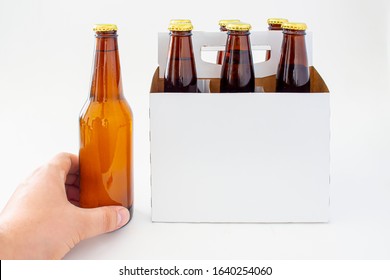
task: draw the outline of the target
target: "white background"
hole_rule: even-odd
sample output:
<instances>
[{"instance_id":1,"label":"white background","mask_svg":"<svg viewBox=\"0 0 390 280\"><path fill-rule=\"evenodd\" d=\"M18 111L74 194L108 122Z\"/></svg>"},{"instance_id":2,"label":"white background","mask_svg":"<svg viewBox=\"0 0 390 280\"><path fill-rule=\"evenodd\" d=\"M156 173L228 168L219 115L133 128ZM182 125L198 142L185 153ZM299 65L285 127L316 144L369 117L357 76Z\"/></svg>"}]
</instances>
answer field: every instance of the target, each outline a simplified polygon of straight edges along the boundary
<instances>
[{"instance_id":1,"label":"white background","mask_svg":"<svg viewBox=\"0 0 390 280\"><path fill-rule=\"evenodd\" d=\"M390 131L389 57L390 19L388 3L380 0L343 1L339 0L317 1L304 0L288 1L155 1L100 1L0 0L0 166L2 183L0 187L0 208L2 208L19 182L38 166L60 151L78 153L78 114L89 93L94 41L92 27L94 23L116 23L119 28L119 44L125 95L133 110L135 121L135 213L133 221L121 230L83 242L67 255L68 259L335 259L390 259ZM157 64L157 32L165 31L170 18L191 18L196 30L216 31L219 18L238 18L252 24L254 30L265 30L267 17L284 17L292 21L305 21L314 35L313 46L314 64L329 86L332 95L331 188L331 222L327 224L171 224L151 223L148 124L148 95L151 79Z\"/></svg>"}]
</instances>

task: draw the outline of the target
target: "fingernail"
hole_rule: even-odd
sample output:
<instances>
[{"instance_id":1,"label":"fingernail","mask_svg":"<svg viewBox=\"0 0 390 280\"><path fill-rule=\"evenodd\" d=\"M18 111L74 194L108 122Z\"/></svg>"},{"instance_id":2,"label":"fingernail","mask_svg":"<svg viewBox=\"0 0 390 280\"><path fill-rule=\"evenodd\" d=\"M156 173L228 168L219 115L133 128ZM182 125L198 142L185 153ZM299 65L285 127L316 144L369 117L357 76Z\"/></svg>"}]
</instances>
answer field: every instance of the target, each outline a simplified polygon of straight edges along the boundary
<instances>
[{"instance_id":1,"label":"fingernail","mask_svg":"<svg viewBox=\"0 0 390 280\"><path fill-rule=\"evenodd\" d=\"M123 208L118 211L117 212L117 227L119 228L125 225L128 221L130 217L129 216L129 211L125 208Z\"/></svg>"}]
</instances>

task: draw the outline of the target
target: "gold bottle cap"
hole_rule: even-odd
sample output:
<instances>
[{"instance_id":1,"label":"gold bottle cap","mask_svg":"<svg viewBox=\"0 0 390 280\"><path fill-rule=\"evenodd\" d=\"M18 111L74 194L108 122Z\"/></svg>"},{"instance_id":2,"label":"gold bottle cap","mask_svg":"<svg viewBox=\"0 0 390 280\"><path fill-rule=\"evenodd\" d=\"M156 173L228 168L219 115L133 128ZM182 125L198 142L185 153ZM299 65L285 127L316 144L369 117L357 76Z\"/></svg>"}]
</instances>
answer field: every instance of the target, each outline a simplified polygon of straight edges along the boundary
<instances>
[{"instance_id":1,"label":"gold bottle cap","mask_svg":"<svg viewBox=\"0 0 390 280\"><path fill-rule=\"evenodd\" d=\"M236 22L234 23L230 23L226 25L226 29L228 30L235 31L249 31L251 29L251 25L247 23L240 22Z\"/></svg>"},{"instance_id":2,"label":"gold bottle cap","mask_svg":"<svg viewBox=\"0 0 390 280\"><path fill-rule=\"evenodd\" d=\"M170 24L185 23L191 23L191 20L187 19L171 19L170 22Z\"/></svg>"},{"instance_id":3,"label":"gold bottle cap","mask_svg":"<svg viewBox=\"0 0 390 280\"><path fill-rule=\"evenodd\" d=\"M288 22L288 20L283 18L269 18L267 21L267 22L269 25L272 24L282 24Z\"/></svg>"},{"instance_id":4,"label":"gold bottle cap","mask_svg":"<svg viewBox=\"0 0 390 280\"><path fill-rule=\"evenodd\" d=\"M223 27L227 27L225 26L230 23L240 22L240 20L236 19L230 19L228 20L224 19L226 20L221 20L218 22L219 26Z\"/></svg>"},{"instance_id":5,"label":"gold bottle cap","mask_svg":"<svg viewBox=\"0 0 390 280\"><path fill-rule=\"evenodd\" d=\"M116 25L114 24L95 24L93 28L93 31L98 32L115 31L119 30L118 29Z\"/></svg>"},{"instance_id":6,"label":"gold bottle cap","mask_svg":"<svg viewBox=\"0 0 390 280\"><path fill-rule=\"evenodd\" d=\"M304 23L288 22L287 23L283 23L282 26L283 29L292 30L294 30L303 31L307 29L307 25Z\"/></svg>"},{"instance_id":7,"label":"gold bottle cap","mask_svg":"<svg viewBox=\"0 0 390 280\"><path fill-rule=\"evenodd\" d=\"M170 23L168 30L173 31L189 31L193 30L193 26L191 22L190 23L186 22L188 23Z\"/></svg>"}]
</instances>

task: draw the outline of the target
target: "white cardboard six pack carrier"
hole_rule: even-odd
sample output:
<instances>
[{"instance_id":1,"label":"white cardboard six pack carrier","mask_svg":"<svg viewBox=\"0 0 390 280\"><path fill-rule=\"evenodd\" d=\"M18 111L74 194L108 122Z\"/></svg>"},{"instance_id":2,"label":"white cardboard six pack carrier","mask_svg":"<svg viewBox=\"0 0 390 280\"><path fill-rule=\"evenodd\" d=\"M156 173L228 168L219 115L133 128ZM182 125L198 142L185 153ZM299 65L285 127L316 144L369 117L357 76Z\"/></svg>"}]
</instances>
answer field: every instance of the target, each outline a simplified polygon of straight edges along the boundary
<instances>
[{"instance_id":1,"label":"white cardboard six pack carrier","mask_svg":"<svg viewBox=\"0 0 390 280\"><path fill-rule=\"evenodd\" d=\"M274 93L276 69L279 61L282 38L282 32L251 32L250 38L252 46L267 46L271 48L272 54L270 61L255 64L256 86L262 86L267 93L236 93L212 94L218 92L221 66L203 61L200 52L208 47L224 46L227 35L220 32L193 32L193 45L199 84L209 84L211 93L163 93L163 79L168 51L169 33L160 33L158 38L159 64L152 81L150 99L151 186L152 190L152 220L156 222L327 222L329 218L330 130L330 95L326 85L314 67L310 67L311 73L311 93ZM310 32L306 36L309 64L312 65L312 36ZM210 84L201 82L210 79Z\"/></svg>"}]
</instances>

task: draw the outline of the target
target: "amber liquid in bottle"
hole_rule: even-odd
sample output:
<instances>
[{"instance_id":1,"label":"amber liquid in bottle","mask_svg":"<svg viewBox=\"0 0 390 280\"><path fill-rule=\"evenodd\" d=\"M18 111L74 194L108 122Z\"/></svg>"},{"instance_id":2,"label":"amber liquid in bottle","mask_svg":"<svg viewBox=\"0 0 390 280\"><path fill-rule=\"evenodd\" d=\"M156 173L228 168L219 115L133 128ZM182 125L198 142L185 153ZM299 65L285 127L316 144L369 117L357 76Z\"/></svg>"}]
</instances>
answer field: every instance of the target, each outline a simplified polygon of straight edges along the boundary
<instances>
[{"instance_id":1,"label":"amber liquid in bottle","mask_svg":"<svg viewBox=\"0 0 390 280\"><path fill-rule=\"evenodd\" d=\"M87 208L110 205L119 205L128 208L132 218L133 204L133 164L132 159L133 153L132 144L133 122L132 111L123 95L121 79L121 74L116 30L107 32L96 32L96 48L91 89L89 98L83 108L79 119L80 131L80 150L79 154L80 166L80 207Z\"/></svg>"},{"instance_id":2,"label":"amber liquid in bottle","mask_svg":"<svg viewBox=\"0 0 390 280\"><path fill-rule=\"evenodd\" d=\"M251 48L249 36L249 31L236 31L228 30L226 49L221 72L220 91L221 93L228 92L254 92L255 86L255 80Z\"/></svg>"},{"instance_id":3,"label":"amber liquid in bottle","mask_svg":"<svg viewBox=\"0 0 390 280\"><path fill-rule=\"evenodd\" d=\"M198 92L197 85L197 77L191 37L193 32L189 31L170 31L170 37L169 50L168 54L166 70L164 78L164 92Z\"/></svg>"},{"instance_id":4,"label":"amber liquid in bottle","mask_svg":"<svg viewBox=\"0 0 390 280\"><path fill-rule=\"evenodd\" d=\"M303 30L285 30L282 32L284 33L281 51L281 56L276 75L276 92L310 92L310 73L308 65L307 53L305 39L306 32Z\"/></svg>"}]
</instances>

